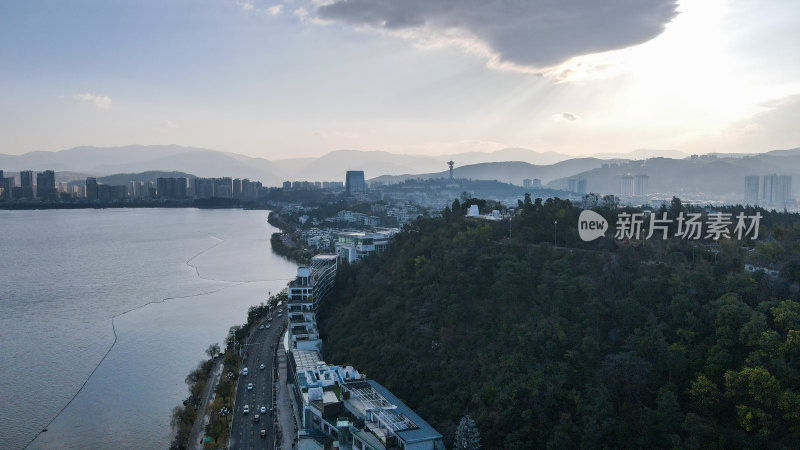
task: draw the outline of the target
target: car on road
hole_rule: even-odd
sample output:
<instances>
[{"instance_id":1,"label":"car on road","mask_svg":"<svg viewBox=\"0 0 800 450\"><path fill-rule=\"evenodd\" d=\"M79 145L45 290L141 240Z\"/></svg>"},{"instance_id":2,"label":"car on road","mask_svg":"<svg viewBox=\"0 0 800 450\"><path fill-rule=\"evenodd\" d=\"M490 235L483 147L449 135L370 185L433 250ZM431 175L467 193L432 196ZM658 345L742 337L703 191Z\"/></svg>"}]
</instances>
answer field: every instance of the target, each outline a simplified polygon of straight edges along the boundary
<instances>
[{"instance_id":1,"label":"car on road","mask_svg":"<svg viewBox=\"0 0 800 450\"><path fill-rule=\"evenodd\" d=\"M248 374L248 368L244 368L242 371L242 375L247 376Z\"/></svg>"},{"instance_id":2,"label":"car on road","mask_svg":"<svg viewBox=\"0 0 800 450\"><path fill-rule=\"evenodd\" d=\"M253 418L254 423L255 422L259 422L260 420L260 416L259 414L255 414Z\"/></svg>"},{"instance_id":3,"label":"car on road","mask_svg":"<svg viewBox=\"0 0 800 450\"><path fill-rule=\"evenodd\" d=\"M273 316L271 314L268 318L269 321L272 321L273 320Z\"/></svg>"},{"instance_id":4,"label":"car on road","mask_svg":"<svg viewBox=\"0 0 800 450\"><path fill-rule=\"evenodd\" d=\"M265 368L265 364L261 364L259 367L260 370L264 370Z\"/></svg>"},{"instance_id":5,"label":"car on road","mask_svg":"<svg viewBox=\"0 0 800 450\"><path fill-rule=\"evenodd\" d=\"M261 438L265 438L266 436L266 431L267 430L264 429L260 430L260 436Z\"/></svg>"},{"instance_id":6,"label":"car on road","mask_svg":"<svg viewBox=\"0 0 800 450\"><path fill-rule=\"evenodd\" d=\"M266 327L262 324L261 326L260 324L259 330L264 330L265 328Z\"/></svg>"},{"instance_id":7,"label":"car on road","mask_svg":"<svg viewBox=\"0 0 800 450\"><path fill-rule=\"evenodd\" d=\"M247 390L251 390L253 389L253 385L252 383L248 383L247 388Z\"/></svg>"},{"instance_id":8,"label":"car on road","mask_svg":"<svg viewBox=\"0 0 800 450\"><path fill-rule=\"evenodd\" d=\"M269 329L271 325L269 323L268 325L267 323L266 328Z\"/></svg>"},{"instance_id":9,"label":"car on road","mask_svg":"<svg viewBox=\"0 0 800 450\"><path fill-rule=\"evenodd\" d=\"M248 405L244 405L243 408L243 414L248 414L249 412L249 407Z\"/></svg>"},{"instance_id":10,"label":"car on road","mask_svg":"<svg viewBox=\"0 0 800 450\"><path fill-rule=\"evenodd\" d=\"M265 414L266 412L266 408L265 406L261 406L260 408L260 412L261 414Z\"/></svg>"}]
</instances>

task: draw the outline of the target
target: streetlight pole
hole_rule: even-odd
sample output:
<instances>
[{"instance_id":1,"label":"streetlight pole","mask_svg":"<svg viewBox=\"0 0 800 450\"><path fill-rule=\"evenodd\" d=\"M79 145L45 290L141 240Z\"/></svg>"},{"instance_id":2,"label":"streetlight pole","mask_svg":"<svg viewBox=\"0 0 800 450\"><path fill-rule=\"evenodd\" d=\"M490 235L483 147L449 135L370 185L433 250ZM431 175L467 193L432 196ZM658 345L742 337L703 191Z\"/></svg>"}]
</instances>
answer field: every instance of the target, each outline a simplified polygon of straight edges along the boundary
<instances>
[{"instance_id":1,"label":"streetlight pole","mask_svg":"<svg viewBox=\"0 0 800 450\"><path fill-rule=\"evenodd\" d=\"M557 245L557 220L555 220L554 223L554 247L558 246Z\"/></svg>"}]
</instances>

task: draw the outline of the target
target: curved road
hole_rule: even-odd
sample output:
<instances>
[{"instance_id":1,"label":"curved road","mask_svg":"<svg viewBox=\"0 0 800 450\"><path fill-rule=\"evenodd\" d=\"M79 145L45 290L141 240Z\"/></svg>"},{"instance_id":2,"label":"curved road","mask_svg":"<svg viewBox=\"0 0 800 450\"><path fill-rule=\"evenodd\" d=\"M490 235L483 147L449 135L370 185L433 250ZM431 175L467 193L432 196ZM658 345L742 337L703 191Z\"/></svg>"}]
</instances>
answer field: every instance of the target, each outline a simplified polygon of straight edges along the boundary
<instances>
[{"instance_id":1,"label":"curved road","mask_svg":"<svg viewBox=\"0 0 800 450\"><path fill-rule=\"evenodd\" d=\"M273 320L264 320L265 330L255 329L247 343L243 356L242 368L248 368L248 375L240 375L237 385L234 406L233 419L229 444L229 449L273 449L274 432L273 427L273 417L270 410L273 402L272 384L274 368L273 363L273 358L286 317L286 310L279 318L277 309L271 312ZM245 405L249 405L249 414L244 414L243 409ZM262 406L266 407L266 414L261 414L260 410ZM262 438L259 430L265 430L266 436ZM255 422L255 414L261 415L259 421ZM249 382L253 385L252 390L247 389ZM263 370L259 368L261 364L265 366Z\"/></svg>"}]
</instances>

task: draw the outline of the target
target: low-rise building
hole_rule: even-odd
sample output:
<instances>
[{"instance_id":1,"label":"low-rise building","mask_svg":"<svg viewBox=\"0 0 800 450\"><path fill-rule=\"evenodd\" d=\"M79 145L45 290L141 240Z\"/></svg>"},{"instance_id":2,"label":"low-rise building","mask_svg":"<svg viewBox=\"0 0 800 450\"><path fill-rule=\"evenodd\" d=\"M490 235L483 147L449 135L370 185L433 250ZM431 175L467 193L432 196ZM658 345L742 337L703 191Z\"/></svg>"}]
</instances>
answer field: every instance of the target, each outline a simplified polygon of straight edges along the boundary
<instances>
[{"instance_id":1,"label":"low-rise building","mask_svg":"<svg viewBox=\"0 0 800 450\"><path fill-rule=\"evenodd\" d=\"M351 263L373 254L380 254L384 252L392 236L397 233L398 229L384 229L380 231L368 232L347 232L341 233L337 236L336 247L336 251L340 258Z\"/></svg>"},{"instance_id":2,"label":"low-rise building","mask_svg":"<svg viewBox=\"0 0 800 450\"><path fill-rule=\"evenodd\" d=\"M344 367L325 364L316 351L292 350L290 360L293 397L301 417L298 436L302 440L313 440L320 444L329 439L334 441L334 448L361 450L410 449L431 450L444 449L442 435L384 387L375 381L368 379L351 366Z\"/></svg>"}]
</instances>

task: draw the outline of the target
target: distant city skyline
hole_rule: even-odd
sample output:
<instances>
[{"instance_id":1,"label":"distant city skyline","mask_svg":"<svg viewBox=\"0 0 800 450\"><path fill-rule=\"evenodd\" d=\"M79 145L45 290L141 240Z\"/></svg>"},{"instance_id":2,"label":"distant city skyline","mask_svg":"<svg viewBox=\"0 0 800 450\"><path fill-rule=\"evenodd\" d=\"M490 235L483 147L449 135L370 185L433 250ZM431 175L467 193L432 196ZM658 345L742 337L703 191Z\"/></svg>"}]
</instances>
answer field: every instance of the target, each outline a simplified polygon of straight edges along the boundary
<instances>
[{"instance_id":1,"label":"distant city skyline","mask_svg":"<svg viewBox=\"0 0 800 450\"><path fill-rule=\"evenodd\" d=\"M566 3L485 1L429 2L274 0L140 2L87 0L80 2L4 2L0 7L0 94L3 100L0 110L0 153L16 155L39 150L53 151L84 145L174 144L216 149L269 159L317 157L336 149L375 150L414 155L445 154L516 147L578 155L652 148L702 154L712 152L755 152L800 147L800 60L796 59L800 4L794 1L658 0L647 2L608 1L599 9L592 0Z\"/></svg>"}]
</instances>

